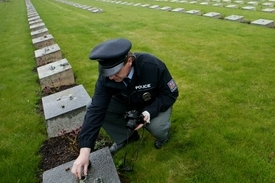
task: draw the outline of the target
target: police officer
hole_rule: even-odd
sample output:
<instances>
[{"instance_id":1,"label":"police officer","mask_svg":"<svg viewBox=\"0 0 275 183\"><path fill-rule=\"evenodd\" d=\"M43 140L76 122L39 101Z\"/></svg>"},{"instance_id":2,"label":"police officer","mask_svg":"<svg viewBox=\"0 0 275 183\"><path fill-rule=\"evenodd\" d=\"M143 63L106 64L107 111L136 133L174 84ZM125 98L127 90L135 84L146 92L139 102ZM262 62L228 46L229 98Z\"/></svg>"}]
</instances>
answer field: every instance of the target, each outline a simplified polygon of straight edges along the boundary
<instances>
[{"instance_id":1,"label":"police officer","mask_svg":"<svg viewBox=\"0 0 275 183\"><path fill-rule=\"evenodd\" d=\"M89 162L89 154L94 146L101 127L107 132L114 141L114 144L109 148L112 154L130 142L138 140L139 136L137 130L144 126L156 139L155 144L155 148L159 149L167 142L169 138L170 118L172 107L178 96L178 89L175 82L164 63L153 55L146 53L132 53L130 50L132 45L130 41L126 39L120 38L106 41L95 47L91 52L89 58L98 61L99 76L95 88L94 95L90 104L87 108L79 138L80 154L74 163L71 172L80 179L83 170L86 176ZM143 122L136 127L135 130L127 130L125 126L126 122L124 116L126 111L137 110L143 115Z\"/></svg>"}]
</instances>

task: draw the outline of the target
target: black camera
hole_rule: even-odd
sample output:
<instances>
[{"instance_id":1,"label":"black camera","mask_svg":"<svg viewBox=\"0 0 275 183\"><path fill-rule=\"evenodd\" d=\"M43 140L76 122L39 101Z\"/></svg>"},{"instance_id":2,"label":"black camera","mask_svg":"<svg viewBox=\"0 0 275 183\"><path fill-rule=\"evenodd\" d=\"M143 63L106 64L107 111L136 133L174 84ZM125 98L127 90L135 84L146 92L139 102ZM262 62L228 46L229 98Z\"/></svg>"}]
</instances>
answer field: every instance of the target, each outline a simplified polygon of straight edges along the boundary
<instances>
[{"instance_id":1,"label":"black camera","mask_svg":"<svg viewBox=\"0 0 275 183\"><path fill-rule=\"evenodd\" d=\"M140 124L144 124L144 119L143 121L144 116L141 114L139 114L139 112L135 110L130 110L132 111L127 111L125 115L124 114L124 118L126 121L126 128L132 131L134 131L135 128Z\"/></svg>"}]
</instances>

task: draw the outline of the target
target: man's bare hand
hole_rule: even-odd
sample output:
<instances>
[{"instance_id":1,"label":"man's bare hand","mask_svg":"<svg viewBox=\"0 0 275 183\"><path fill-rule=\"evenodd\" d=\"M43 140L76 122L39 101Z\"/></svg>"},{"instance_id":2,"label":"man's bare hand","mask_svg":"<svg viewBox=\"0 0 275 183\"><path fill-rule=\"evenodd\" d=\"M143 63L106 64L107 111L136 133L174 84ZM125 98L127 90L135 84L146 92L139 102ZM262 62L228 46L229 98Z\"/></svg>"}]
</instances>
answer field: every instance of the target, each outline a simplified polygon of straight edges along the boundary
<instances>
[{"instance_id":1,"label":"man's bare hand","mask_svg":"<svg viewBox=\"0 0 275 183\"><path fill-rule=\"evenodd\" d=\"M91 149L89 148L81 148L80 151L80 153L78 157L73 164L73 166L71 170L71 171L74 175L80 179L81 179L82 175L82 172L86 177L87 173L89 164L89 157Z\"/></svg>"}]
</instances>

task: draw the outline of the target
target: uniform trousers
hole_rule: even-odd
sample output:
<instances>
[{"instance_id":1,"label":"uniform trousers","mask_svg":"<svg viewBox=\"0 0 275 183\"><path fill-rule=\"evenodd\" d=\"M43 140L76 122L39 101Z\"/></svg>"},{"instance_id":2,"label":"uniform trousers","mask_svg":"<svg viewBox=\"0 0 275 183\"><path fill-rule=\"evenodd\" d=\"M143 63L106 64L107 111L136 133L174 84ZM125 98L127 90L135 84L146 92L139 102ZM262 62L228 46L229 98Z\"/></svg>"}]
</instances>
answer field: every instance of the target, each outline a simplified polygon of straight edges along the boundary
<instances>
[{"instance_id":1,"label":"uniform trousers","mask_svg":"<svg viewBox=\"0 0 275 183\"><path fill-rule=\"evenodd\" d=\"M133 110L133 109L137 110L134 106L130 106L126 104L119 99L114 97L112 97L112 99L108 107L104 120L103 127L104 129L117 144L119 144L125 141L129 137L133 134L133 131L128 130L126 127L126 121L124 118L126 111ZM151 119L149 124L146 124L146 130L148 130L156 139L157 140L161 141L167 138L171 124L170 122L170 118L172 110L171 106L167 111L159 113L159 114L156 118ZM144 111L140 111L138 112L142 112Z\"/></svg>"}]
</instances>

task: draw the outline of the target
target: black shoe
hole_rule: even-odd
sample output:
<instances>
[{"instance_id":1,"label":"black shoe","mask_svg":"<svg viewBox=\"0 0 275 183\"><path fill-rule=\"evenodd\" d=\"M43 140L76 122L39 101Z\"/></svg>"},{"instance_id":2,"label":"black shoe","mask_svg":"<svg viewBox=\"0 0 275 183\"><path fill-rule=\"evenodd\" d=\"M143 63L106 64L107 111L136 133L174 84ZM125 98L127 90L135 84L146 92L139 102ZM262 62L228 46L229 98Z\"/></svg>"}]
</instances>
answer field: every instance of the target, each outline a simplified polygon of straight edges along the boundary
<instances>
[{"instance_id":1,"label":"black shoe","mask_svg":"<svg viewBox=\"0 0 275 183\"><path fill-rule=\"evenodd\" d=\"M168 142L169 138L169 133L165 139L160 141L158 140L155 141L155 148L158 149L162 148L163 145L167 142Z\"/></svg>"},{"instance_id":2,"label":"black shoe","mask_svg":"<svg viewBox=\"0 0 275 183\"><path fill-rule=\"evenodd\" d=\"M116 142L110 147L110 151L112 155L113 154L120 149L126 145L132 142L139 140L140 137L138 133L137 132L136 130L128 139L123 142L119 144L116 143Z\"/></svg>"}]
</instances>

